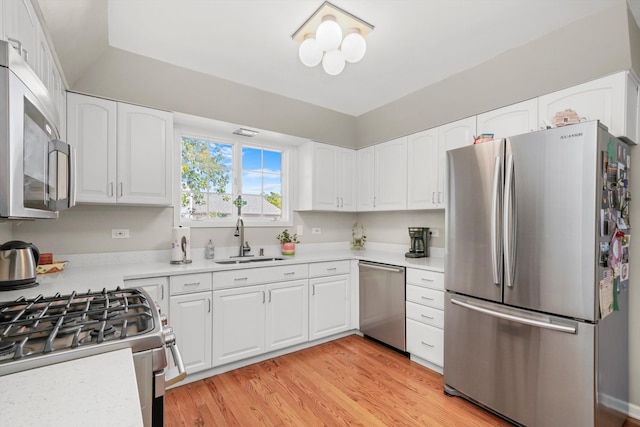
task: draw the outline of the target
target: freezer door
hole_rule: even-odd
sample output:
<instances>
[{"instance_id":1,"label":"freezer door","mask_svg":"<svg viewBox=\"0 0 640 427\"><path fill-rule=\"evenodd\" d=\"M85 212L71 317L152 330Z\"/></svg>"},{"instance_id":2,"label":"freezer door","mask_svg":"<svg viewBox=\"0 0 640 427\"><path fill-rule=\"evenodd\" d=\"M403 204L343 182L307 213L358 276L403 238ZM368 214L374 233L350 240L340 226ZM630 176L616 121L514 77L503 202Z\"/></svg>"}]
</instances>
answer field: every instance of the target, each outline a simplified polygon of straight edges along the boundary
<instances>
[{"instance_id":1,"label":"freezer door","mask_svg":"<svg viewBox=\"0 0 640 427\"><path fill-rule=\"evenodd\" d=\"M502 202L504 140L498 140L447 151L447 204L445 214L445 286L448 290L500 302L502 298L501 206Z\"/></svg>"},{"instance_id":2,"label":"freezer door","mask_svg":"<svg viewBox=\"0 0 640 427\"><path fill-rule=\"evenodd\" d=\"M513 309L447 292L445 307L444 379L446 391L451 394L461 394L523 425L553 427L575 427L594 426L595 402L595 325Z\"/></svg>"},{"instance_id":3,"label":"freezer door","mask_svg":"<svg viewBox=\"0 0 640 427\"><path fill-rule=\"evenodd\" d=\"M505 158L505 184L503 214L504 270L504 302L509 305L591 321L597 320L595 278L597 267L596 203L600 200L596 195L600 154L598 143L598 122L587 123L521 135L507 140Z\"/></svg>"}]
</instances>

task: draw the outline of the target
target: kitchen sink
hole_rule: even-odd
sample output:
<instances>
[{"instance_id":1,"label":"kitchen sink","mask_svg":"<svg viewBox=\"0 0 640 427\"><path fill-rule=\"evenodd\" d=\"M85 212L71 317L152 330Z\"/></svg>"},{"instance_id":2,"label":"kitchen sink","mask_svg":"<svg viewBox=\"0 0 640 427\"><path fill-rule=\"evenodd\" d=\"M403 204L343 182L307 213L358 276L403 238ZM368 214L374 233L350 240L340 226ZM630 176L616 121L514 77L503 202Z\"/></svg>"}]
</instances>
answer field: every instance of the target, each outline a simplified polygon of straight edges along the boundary
<instances>
[{"instance_id":1,"label":"kitchen sink","mask_svg":"<svg viewBox=\"0 0 640 427\"><path fill-rule=\"evenodd\" d=\"M224 260L214 261L215 263L228 265L229 264L240 264L256 262L274 261L278 261L285 260L285 258L279 257L262 257L258 258L243 258Z\"/></svg>"}]
</instances>

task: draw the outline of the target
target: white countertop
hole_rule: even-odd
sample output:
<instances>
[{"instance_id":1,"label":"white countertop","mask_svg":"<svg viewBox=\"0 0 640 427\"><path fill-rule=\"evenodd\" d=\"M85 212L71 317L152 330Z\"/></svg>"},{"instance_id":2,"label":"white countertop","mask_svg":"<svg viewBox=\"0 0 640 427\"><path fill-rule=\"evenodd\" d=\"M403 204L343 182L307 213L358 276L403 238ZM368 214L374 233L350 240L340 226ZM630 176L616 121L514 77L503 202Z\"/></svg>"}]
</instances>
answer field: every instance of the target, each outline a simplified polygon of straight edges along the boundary
<instances>
[{"instance_id":1,"label":"white countertop","mask_svg":"<svg viewBox=\"0 0 640 427\"><path fill-rule=\"evenodd\" d=\"M234 269L259 268L280 265L356 259L434 271L444 272L444 258L440 257L412 258L404 258L404 252L386 250L382 249L369 249L361 251L337 250L302 251L281 261L271 261L267 262L234 264L230 265L218 264L213 260L194 260L191 264L179 265L173 265L168 262L144 262L132 264L124 264L92 265L78 266L71 262L62 272L37 276L38 286L20 290L0 292L0 301L10 301L21 297L32 298L39 295L50 296L59 293L63 295L73 292L99 291L104 288L111 290L124 285L124 280L133 279L195 273L220 271Z\"/></svg>"},{"instance_id":2,"label":"white countertop","mask_svg":"<svg viewBox=\"0 0 640 427\"><path fill-rule=\"evenodd\" d=\"M0 412L1 424L7 426L102 426L106 427L117 426L142 427L143 423L138 394L132 354L130 348L110 352L62 363L55 364L0 377Z\"/></svg>"}]
</instances>

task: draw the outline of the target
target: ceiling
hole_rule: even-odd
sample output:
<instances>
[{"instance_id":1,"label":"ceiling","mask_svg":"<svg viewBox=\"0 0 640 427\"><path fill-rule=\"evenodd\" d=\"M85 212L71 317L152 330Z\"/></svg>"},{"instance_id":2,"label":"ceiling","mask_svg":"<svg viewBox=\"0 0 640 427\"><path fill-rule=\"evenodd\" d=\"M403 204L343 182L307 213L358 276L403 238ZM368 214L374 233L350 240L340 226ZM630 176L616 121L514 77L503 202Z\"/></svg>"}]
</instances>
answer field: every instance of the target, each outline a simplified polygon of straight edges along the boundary
<instances>
[{"instance_id":1,"label":"ceiling","mask_svg":"<svg viewBox=\"0 0 640 427\"><path fill-rule=\"evenodd\" d=\"M320 66L311 69L303 65L297 57L298 44L290 37L321 4L324 0L38 0L48 30L70 87L106 49L117 48L273 93L303 101L353 116L358 116L485 61L499 54L582 18L599 12L626 0L332 0L334 4L372 24L376 27L367 37L367 55L358 64L348 64L341 75L327 76ZM640 16L640 0L628 0L636 17Z\"/></svg>"}]
</instances>

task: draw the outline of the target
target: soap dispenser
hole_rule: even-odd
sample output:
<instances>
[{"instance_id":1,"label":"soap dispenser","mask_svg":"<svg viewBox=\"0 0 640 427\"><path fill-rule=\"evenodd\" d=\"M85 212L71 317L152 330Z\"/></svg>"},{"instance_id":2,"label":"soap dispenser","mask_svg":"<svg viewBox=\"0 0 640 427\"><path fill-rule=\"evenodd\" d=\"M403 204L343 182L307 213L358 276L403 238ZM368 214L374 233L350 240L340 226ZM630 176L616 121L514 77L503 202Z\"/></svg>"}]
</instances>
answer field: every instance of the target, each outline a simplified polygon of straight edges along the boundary
<instances>
[{"instance_id":1,"label":"soap dispenser","mask_svg":"<svg viewBox=\"0 0 640 427\"><path fill-rule=\"evenodd\" d=\"M208 259L214 259L214 251L215 253L214 245L211 239L210 238L205 248L205 258Z\"/></svg>"}]
</instances>

